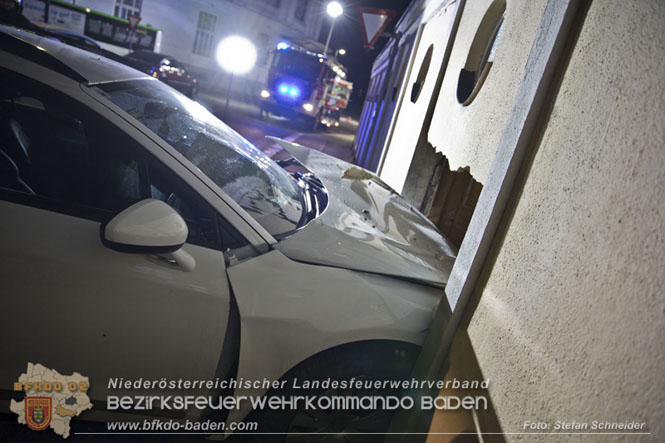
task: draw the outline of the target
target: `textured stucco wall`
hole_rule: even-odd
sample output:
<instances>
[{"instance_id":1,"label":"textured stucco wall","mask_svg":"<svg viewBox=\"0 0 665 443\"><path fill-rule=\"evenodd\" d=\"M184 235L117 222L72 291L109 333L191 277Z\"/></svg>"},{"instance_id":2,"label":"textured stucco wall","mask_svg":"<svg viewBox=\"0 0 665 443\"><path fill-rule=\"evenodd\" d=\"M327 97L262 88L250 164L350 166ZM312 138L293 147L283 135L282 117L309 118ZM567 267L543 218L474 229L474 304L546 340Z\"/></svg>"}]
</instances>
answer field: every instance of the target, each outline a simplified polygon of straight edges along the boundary
<instances>
[{"instance_id":1,"label":"textured stucco wall","mask_svg":"<svg viewBox=\"0 0 665 443\"><path fill-rule=\"evenodd\" d=\"M659 0L633 2L593 1L541 142L536 151L521 194L515 197L513 210L508 211L504 238L494 246L496 256L493 264L485 267L479 301L468 330L484 376L491 379L490 391L504 432L521 432L524 420L615 421L647 421L653 436L603 436L601 441L665 441L665 91L665 4ZM482 132L467 129L466 141L480 137ZM545 441L570 441L571 437L549 437ZM508 441L521 439L517 436L507 436Z\"/></svg>"},{"instance_id":2,"label":"textured stucco wall","mask_svg":"<svg viewBox=\"0 0 665 443\"><path fill-rule=\"evenodd\" d=\"M454 45L438 99L428 138L430 143L447 157L452 171L468 166L474 178L484 184L497 146L520 82L532 42L535 37L547 0L507 0L506 14L493 65L481 89L473 102L466 107L457 102L456 93L460 70L464 67L476 32L492 0L475 0L466 2Z\"/></svg>"},{"instance_id":3,"label":"textured stucco wall","mask_svg":"<svg viewBox=\"0 0 665 443\"><path fill-rule=\"evenodd\" d=\"M425 121L428 109L432 100L439 71L443 63L445 52L449 42L448 38L458 9L459 2L454 3L443 9L440 2L430 2L430 10L431 16L425 16L417 41L410 69L405 79L402 91L403 96L393 119L394 130L387 141L384 156L384 160L379 170L380 177L398 192L402 193L418 142L421 129ZM426 75L415 103L411 101L413 86L421 72ZM424 69L426 56L431 47L431 60L428 69Z\"/></svg>"}]
</instances>

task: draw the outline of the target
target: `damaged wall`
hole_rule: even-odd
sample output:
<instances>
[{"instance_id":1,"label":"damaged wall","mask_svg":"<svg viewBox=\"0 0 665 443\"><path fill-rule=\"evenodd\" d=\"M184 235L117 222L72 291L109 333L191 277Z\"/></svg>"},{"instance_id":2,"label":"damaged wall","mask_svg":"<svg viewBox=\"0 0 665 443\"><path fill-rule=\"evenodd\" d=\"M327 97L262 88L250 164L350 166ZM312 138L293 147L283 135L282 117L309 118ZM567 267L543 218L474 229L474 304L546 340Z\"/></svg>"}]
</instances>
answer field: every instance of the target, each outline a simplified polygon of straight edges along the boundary
<instances>
[{"instance_id":1,"label":"damaged wall","mask_svg":"<svg viewBox=\"0 0 665 443\"><path fill-rule=\"evenodd\" d=\"M468 168L462 168L451 172L447 158L437 151L426 141L420 140L416 148L402 195L406 200L417 208L433 222L444 236L459 248L462 242L483 186L471 176Z\"/></svg>"},{"instance_id":2,"label":"damaged wall","mask_svg":"<svg viewBox=\"0 0 665 443\"><path fill-rule=\"evenodd\" d=\"M473 178L468 169L461 168L456 171L450 171L447 159L440 166L439 183L433 196L428 211L428 216L436 225L440 232L454 244L459 247L465 235L482 188L481 184Z\"/></svg>"},{"instance_id":3,"label":"damaged wall","mask_svg":"<svg viewBox=\"0 0 665 443\"><path fill-rule=\"evenodd\" d=\"M427 215L431 206L430 190L435 189L438 184L441 174L439 170L444 162L447 164L443 155L435 151L434 148L421 137L416 146L407 175L407 179L402 190L402 195L404 199L413 205Z\"/></svg>"},{"instance_id":4,"label":"damaged wall","mask_svg":"<svg viewBox=\"0 0 665 443\"><path fill-rule=\"evenodd\" d=\"M446 61L459 9L463 3L461 0L454 0L443 2L433 0L428 2L417 37L412 61L400 92L399 104L393 117L378 171L381 178L398 192L403 193L408 171L418 147L423 148L421 128L428 127L440 82L440 72Z\"/></svg>"},{"instance_id":5,"label":"damaged wall","mask_svg":"<svg viewBox=\"0 0 665 443\"><path fill-rule=\"evenodd\" d=\"M523 169L474 297L476 306L467 328L485 378L491 379L490 392L504 432L522 432L525 420L590 422L594 420L624 422L634 420L647 422L652 436L632 436L629 441L662 441L665 437L665 380L662 375L665 364L665 234L665 76L665 4L661 1L620 2L596 0L592 2L554 104L550 118ZM464 153L453 146L450 158L474 165L479 176L486 168L483 161L474 160L474 152ZM463 125L462 141L480 140L488 133L479 125ZM529 33L521 47L520 59L526 58L531 42ZM510 99L497 97L499 111L509 106ZM626 436L607 436L602 441L625 441ZM520 436L507 436L507 440L518 440Z\"/></svg>"},{"instance_id":6,"label":"damaged wall","mask_svg":"<svg viewBox=\"0 0 665 443\"><path fill-rule=\"evenodd\" d=\"M466 2L441 88L428 137L430 143L448 158L451 170L468 167L474 179L484 184L497 146L519 85L530 49L544 11L546 0L513 0L505 3L506 12L503 28L499 37L493 64L475 99L466 107L457 102L457 89L460 70L464 68L474 39L487 10L496 0L475 0Z\"/></svg>"}]
</instances>

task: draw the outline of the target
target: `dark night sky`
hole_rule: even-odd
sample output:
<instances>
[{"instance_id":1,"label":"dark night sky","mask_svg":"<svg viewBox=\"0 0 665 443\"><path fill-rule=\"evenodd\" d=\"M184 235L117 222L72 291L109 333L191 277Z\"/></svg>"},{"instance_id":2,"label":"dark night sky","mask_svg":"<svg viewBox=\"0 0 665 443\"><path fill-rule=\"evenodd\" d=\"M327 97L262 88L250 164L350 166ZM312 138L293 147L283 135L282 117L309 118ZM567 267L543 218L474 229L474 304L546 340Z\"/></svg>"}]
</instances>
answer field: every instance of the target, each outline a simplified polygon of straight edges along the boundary
<instances>
[{"instance_id":1,"label":"dark night sky","mask_svg":"<svg viewBox=\"0 0 665 443\"><path fill-rule=\"evenodd\" d=\"M366 52L364 48L364 43L359 14L357 8L366 7L395 10L396 16L388 26L387 31L391 31L409 4L409 0L338 0L344 8L344 14L337 18L330 45L332 49L344 48L347 52L345 56L340 56L339 61L349 68L348 79L354 83L354 91L349 111L354 114L359 114L370 77L371 68L373 61L387 42L388 38L379 38L372 51ZM325 1L323 6L325 15L324 22L319 39L324 44L328 35L331 18L325 14ZM357 95L362 91L363 97Z\"/></svg>"}]
</instances>

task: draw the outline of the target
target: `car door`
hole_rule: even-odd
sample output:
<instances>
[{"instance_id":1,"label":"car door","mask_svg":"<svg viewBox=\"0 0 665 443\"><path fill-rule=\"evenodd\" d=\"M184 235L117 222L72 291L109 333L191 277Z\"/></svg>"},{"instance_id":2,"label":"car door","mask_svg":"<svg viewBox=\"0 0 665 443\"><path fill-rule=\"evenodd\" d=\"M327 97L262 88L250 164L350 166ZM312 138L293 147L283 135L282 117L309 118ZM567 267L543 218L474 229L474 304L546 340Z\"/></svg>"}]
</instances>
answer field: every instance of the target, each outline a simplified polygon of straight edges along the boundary
<instances>
[{"instance_id":1,"label":"car door","mask_svg":"<svg viewBox=\"0 0 665 443\"><path fill-rule=\"evenodd\" d=\"M174 171L144 146L87 107L61 92L16 72L0 69L0 288L3 309L0 324L0 350L3 356L0 368L0 389L7 393L29 362L42 364L63 374L78 372L89 378L91 400L105 401L109 378L156 380L165 379L207 380L215 378L229 315L230 297L223 251L229 240L238 241L239 236L224 234L229 231L211 205L189 186L181 171ZM167 256L122 253L103 246L99 235L102 223L124 208L145 198L161 199L176 209L188 223L189 236L183 250L193 257L196 266L189 272Z\"/></svg>"}]
</instances>

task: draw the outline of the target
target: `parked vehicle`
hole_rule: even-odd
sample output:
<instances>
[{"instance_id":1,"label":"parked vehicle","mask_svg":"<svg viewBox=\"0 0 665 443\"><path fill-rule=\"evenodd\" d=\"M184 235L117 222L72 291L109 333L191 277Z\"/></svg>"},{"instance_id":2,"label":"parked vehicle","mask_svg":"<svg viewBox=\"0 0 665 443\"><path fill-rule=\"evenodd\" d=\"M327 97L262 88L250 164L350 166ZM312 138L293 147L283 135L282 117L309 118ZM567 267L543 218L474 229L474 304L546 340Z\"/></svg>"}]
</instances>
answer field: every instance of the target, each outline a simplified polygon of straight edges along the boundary
<instances>
[{"instance_id":1,"label":"parked vehicle","mask_svg":"<svg viewBox=\"0 0 665 443\"><path fill-rule=\"evenodd\" d=\"M281 167L198 104L151 77L107 59L92 58L88 52L27 32L0 26L0 137L0 292L2 299L0 390L12 391L12 383L29 362L41 363L64 373L78 371L89 378L92 388L88 393L95 406L83 416L93 420L108 395L118 395L107 383L111 377L157 380L236 380L343 379L391 379L407 377L441 297L456 253L428 220L370 172L311 149L276 139L294 157ZM314 422L301 420L307 411L298 409L263 418L261 432L341 432L359 428L381 432L388 424L390 411L351 411ZM170 419L199 418L211 411L155 411L150 414L168 413ZM240 422L252 411L249 401L221 418ZM237 386L230 395L264 395L269 388Z\"/></svg>"},{"instance_id":2,"label":"parked vehicle","mask_svg":"<svg viewBox=\"0 0 665 443\"><path fill-rule=\"evenodd\" d=\"M110 49L114 53L125 53L133 48L134 50L159 51L162 31L157 28L140 23L132 31L129 21L94 9L95 4L105 9L103 2L93 1L85 6L74 0L65 1L57 0L46 2L42 0L19 0L25 17L40 28L57 29L70 32L76 35L84 34L88 37L102 43L106 49ZM49 4L50 18L47 24L43 21L45 17L44 12L45 4Z\"/></svg>"},{"instance_id":3,"label":"parked vehicle","mask_svg":"<svg viewBox=\"0 0 665 443\"><path fill-rule=\"evenodd\" d=\"M69 31L54 29L48 29L48 32L57 36L63 42L82 49L100 54L102 54L103 49L99 43L93 39L84 35L75 33Z\"/></svg>"},{"instance_id":4,"label":"parked vehicle","mask_svg":"<svg viewBox=\"0 0 665 443\"><path fill-rule=\"evenodd\" d=\"M134 51L124 57L125 64L148 74L160 80L191 98L195 98L199 87L198 80L180 61L170 56L149 51Z\"/></svg>"},{"instance_id":5,"label":"parked vehicle","mask_svg":"<svg viewBox=\"0 0 665 443\"><path fill-rule=\"evenodd\" d=\"M56 38L65 43L105 57L115 61L122 62L122 57L115 53L104 48L95 40L87 36L64 30L52 28L45 28L43 34L44 36Z\"/></svg>"}]
</instances>

